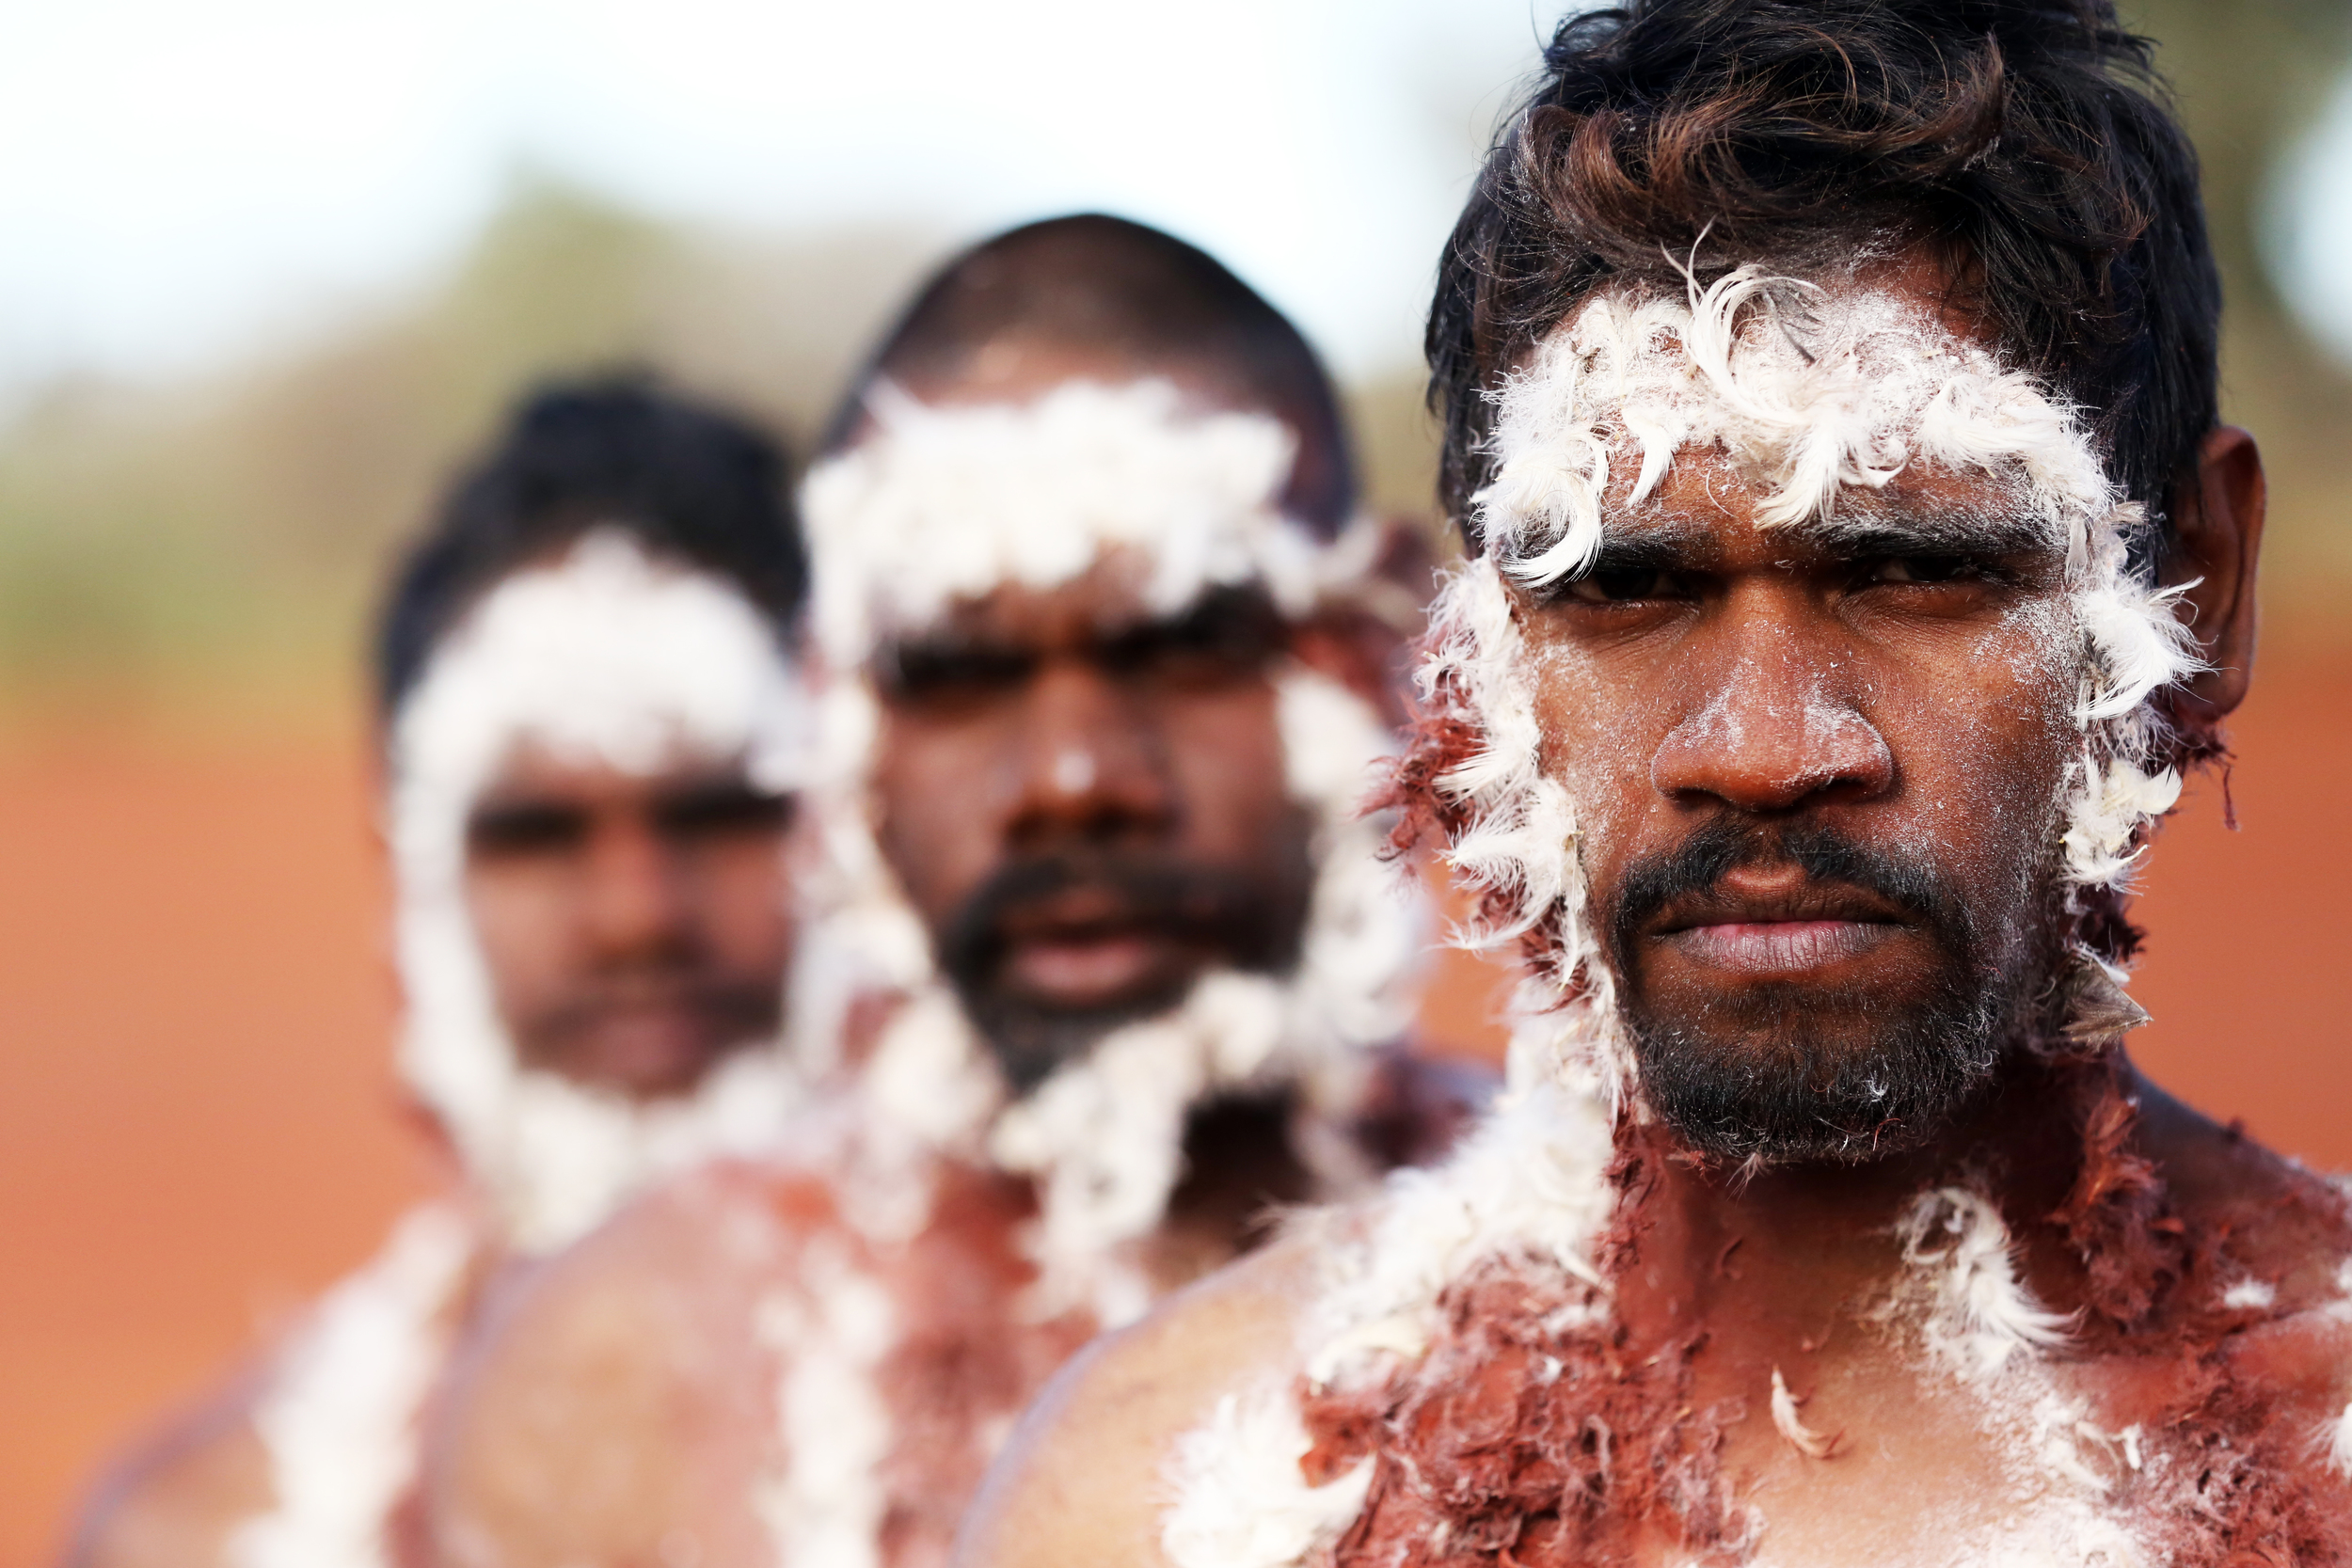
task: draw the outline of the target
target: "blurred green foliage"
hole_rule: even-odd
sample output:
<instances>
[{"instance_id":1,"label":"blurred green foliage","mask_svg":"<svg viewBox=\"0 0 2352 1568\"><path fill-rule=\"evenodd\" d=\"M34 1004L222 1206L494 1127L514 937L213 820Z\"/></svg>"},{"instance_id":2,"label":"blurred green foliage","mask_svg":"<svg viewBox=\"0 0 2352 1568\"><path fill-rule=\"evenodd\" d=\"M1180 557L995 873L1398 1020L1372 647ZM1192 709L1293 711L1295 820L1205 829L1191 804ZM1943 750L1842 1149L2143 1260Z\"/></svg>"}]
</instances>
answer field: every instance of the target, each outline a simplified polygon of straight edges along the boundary
<instances>
[{"instance_id":1,"label":"blurred green foliage","mask_svg":"<svg viewBox=\"0 0 2352 1568\"><path fill-rule=\"evenodd\" d=\"M2201 156L2207 206L2228 300L2223 350L2224 418L2251 429L2260 439L2271 477L2271 505L2265 591L2273 627L2309 636L2344 634L2332 600L2352 581L2352 376L2296 325L2260 255L2270 176L2282 154L2317 118L2352 58L2352 5L2344 0L2121 0L2127 20L2159 41L2159 64L2173 85L2183 117Z\"/></svg>"},{"instance_id":2,"label":"blurred green foliage","mask_svg":"<svg viewBox=\"0 0 2352 1568\"><path fill-rule=\"evenodd\" d=\"M790 244L664 228L553 184L526 183L457 266L406 298L358 315L330 336L221 373L160 388L71 382L46 389L0 436L0 681L13 693L61 683L167 693L230 681L350 688L370 597L394 549L421 522L451 471L528 382L549 373L636 365L765 419L802 447L855 355L938 246L908 230L847 230Z\"/></svg>"},{"instance_id":3,"label":"blurred green foliage","mask_svg":"<svg viewBox=\"0 0 2352 1568\"><path fill-rule=\"evenodd\" d=\"M0 432L0 695L94 687L162 694L270 684L345 698L356 689L365 611L391 550L419 522L453 467L528 381L549 372L637 364L770 420L803 451L860 348L942 245L914 229L869 229L779 240L661 226L549 182L526 181L464 259L405 297L354 313L331 333L228 371L158 388L71 381L46 388ZM2227 413L2262 436L2273 472L2271 602L2275 625L2337 626L2328 599L2352 579L2352 379L2296 329L2257 254L2265 183L2280 152L2318 112L2352 52L2352 8L2343 0L2126 0L2127 13L2155 37L2205 163L2208 198L2232 306L2225 355ZM1413 366L1349 389L1369 500L1389 512L1427 513L1436 438Z\"/></svg>"}]
</instances>

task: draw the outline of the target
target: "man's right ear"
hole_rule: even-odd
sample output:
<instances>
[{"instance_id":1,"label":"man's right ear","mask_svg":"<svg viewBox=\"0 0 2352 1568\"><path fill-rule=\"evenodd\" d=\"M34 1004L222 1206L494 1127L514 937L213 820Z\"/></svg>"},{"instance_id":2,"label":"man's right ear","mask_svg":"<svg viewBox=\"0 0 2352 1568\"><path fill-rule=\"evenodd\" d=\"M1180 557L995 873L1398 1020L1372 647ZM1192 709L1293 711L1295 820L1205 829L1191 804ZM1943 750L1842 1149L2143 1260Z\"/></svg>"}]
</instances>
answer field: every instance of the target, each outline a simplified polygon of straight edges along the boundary
<instances>
[{"instance_id":1,"label":"man's right ear","mask_svg":"<svg viewBox=\"0 0 2352 1568\"><path fill-rule=\"evenodd\" d=\"M2249 689L2257 636L2256 578L2266 508L2266 483L2255 438L2237 427L2219 427L2201 444L2197 469L2175 488L2171 532L2159 577L2168 584L2193 582L2184 595L2186 616L2209 670L2185 683L2183 700L2194 717L2217 722L2242 704Z\"/></svg>"}]
</instances>

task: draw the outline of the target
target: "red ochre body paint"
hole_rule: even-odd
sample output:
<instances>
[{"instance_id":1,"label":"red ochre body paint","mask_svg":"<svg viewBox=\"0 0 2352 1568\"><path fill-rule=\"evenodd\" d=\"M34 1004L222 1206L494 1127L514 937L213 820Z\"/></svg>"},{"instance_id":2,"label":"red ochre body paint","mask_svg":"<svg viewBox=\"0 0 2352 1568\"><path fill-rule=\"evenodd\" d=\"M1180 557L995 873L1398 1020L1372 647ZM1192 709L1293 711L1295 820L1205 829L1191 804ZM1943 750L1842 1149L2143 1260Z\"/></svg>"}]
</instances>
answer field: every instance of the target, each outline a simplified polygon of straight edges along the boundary
<instances>
[{"instance_id":1,"label":"red ochre body paint","mask_svg":"<svg viewBox=\"0 0 2352 1568\"><path fill-rule=\"evenodd\" d=\"M1424 1354L1370 1384L1297 1387L1311 1449L1300 1467L1309 1485L1327 1484L1369 1458L1374 1467L1363 1509L1327 1552L1329 1568L1575 1568L1658 1560L1729 1564L1749 1560L1769 1520L1739 1495L1720 1463L1726 1429L1748 1415L1740 1400L1695 1404L1692 1363L1707 1348L1705 1329L1634 1354L1603 1290L1526 1259L1492 1259L1452 1284L1439 1300L1439 1327ZM2352 1562L2352 1516L2294 1380L2311 1362L2291 1341L2309 1327L2287 1309L2223 1306L2228 1237L2187 1238L2153 1164L2135 1144L2138 1110L2123 1092L2119 1057L2087 1061L2082 1163L2065 1205L2049 1218L2082 1253L2085 1333L2049 1359L2136 1407L2148 1462L2137 1471L2119 1462L2104 1508L2135 1529L2164 1568L2218 1568ZM1609 1277L1629 1266L1638 1251L1655 1136L1628 1137L1609 1173L1621 1207L1593 1251ZM2331 1185L2296 1171L2281 1202L2342 1219L2344 1201Z\"/></svg>"}]
</instances>

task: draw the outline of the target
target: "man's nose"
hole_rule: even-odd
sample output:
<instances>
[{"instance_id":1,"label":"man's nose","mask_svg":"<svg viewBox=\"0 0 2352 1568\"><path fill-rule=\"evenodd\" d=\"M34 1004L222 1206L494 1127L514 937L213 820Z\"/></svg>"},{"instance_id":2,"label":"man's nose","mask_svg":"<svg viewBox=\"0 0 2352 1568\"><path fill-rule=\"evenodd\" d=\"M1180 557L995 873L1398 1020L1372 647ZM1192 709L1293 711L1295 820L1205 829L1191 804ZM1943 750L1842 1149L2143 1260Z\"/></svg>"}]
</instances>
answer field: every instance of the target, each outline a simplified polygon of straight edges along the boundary
<instances>
[{"instance_id":1,"label":"man's nose","mask_svg":"<svg viewBox=\"0 0 2352 1568\"><path fill-rule=\"evenodd\" d=\"M1811 640L1771 606L1745 610L1733 607L1740 622L1723 628L1726 641L1717 659L1700 661L1686 709L1655 752L1650 770L1652 784L1661 794L1683 802L1710 798L1745 813L1781 813L1824 799L1867 800L1886 792L1895 783L1896 763L1883 736L1865 714L1849 678L1851 657L1834 639Z\"/></svg>"},{"instance_id":2,"label":"man's nose","mask_svg":"<svg viewBox=\"0 0 2352 1568\"><path fill-rule=\"evenodd\" d=\"M617 809L597 814L587 843L581 913L590 939L600 958L626 959L671 950L682 942L686 927L686 900L672 849L646 813Z\"/></svg>"},{"instance_id":3,"label":"man's nose","mask_svg":"<svg viewBox=\"0 0 2352 1568\"><path fill-rule=\"evenodd\" d=\"M1041 668L1029 690L1018 736L1017 792L1011 832L1016 840L1035 842L1063 837L1115 838L1156 831L1172 816L1174 800L1162 735L1152 718L1149 694L1130 690L1089 659L1060 657Z\"/></svg>"}]
</instances>

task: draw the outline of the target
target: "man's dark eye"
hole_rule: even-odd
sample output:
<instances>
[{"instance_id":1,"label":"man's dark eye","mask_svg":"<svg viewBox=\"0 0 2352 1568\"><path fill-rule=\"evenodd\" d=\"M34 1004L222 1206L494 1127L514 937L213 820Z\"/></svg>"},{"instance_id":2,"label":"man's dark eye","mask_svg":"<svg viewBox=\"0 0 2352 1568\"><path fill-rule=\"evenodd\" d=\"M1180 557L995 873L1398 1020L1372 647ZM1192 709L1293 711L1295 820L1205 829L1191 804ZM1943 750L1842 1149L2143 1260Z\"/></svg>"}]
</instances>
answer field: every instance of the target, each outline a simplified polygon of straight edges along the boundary
<instances>
[{"instance_id":1,"label":"man's dark eye","mask_svg":"<svg viewBox=\"0 0 2352 1568\"><path fill-rule=\"evenodd\" d=\"M654 816L660 831L672 837L715 837L773 832L784 828L790 818L792 802L789 797L755 789L748 784L734 783L675 792L663 797L655 806Z\"/></svg>"},{"instance_id":2,"label":"man's dark eye","mask_svg":"<svg viewBox=\"0 0 2352 1568\"><path fill-rule=\"evenodd\" d=\"M469 848L477 853L497 856L522 856L569 851L584 843L588 832L587 814L573 807L543 802L488 804L476 810L468 823L467 837Z\"/></svg>"},{"instance_id":3,"label":"man's dark eye","mask_svg":"<svg viewBox=\"0 0 2352 1568\"><path fill-rule=\"evenodd\" d=\"M1687 596L1688 589L1677 574L1660 568L1633 566L1618 567L1601 566L1563 584L1565 595L1584 603L1617 603Z\"/></svg>"},{"instance_id":4,"label":"man's dark eye","mask_svg":"<svg viewBox=\"0 0 2352 1568\"><path fill-rule=\"evenodd\" d=\"M1117 674L1159 676L1176 679L1211 679L1255 673L1263 669L1284 646L1284 627L1273 607L1259 595L1219 591L1181 618L1138 627L1104 643L1101 656L1105 668Z\"/></svg>"},{"instance_id":5,"label":"man's dark eye","mask_svg":"<svg viewBox=\"0 0 2352 1568\"><path fill-rule=\"evenodd\" d=\"M1939 584L1951 582L1991 580L1999 575L1995 565L1977 558L1959 554L1916 554L1884 558L1871 566L1868 580L1875 583L1902 584Z\"/></svg>"},{"instance_id":6,"label":"man's dark eye","mask_svg":"<svg viewBox=\"0 0 2352 1568\"><path fill-rule=\"evenodd\" d=\"M1034 659L1013 650L960 642L933 644L901 644L885 658L882 672L884 685L892 695L910 701L938 701L983 695L1016 687L1033 672Z\"/></svg>"}]
</instances>

